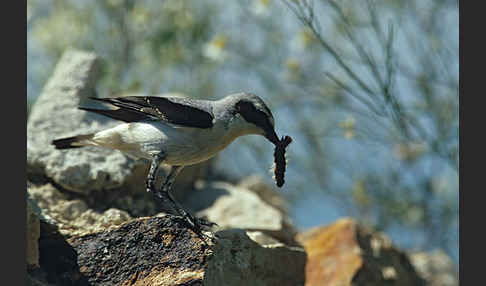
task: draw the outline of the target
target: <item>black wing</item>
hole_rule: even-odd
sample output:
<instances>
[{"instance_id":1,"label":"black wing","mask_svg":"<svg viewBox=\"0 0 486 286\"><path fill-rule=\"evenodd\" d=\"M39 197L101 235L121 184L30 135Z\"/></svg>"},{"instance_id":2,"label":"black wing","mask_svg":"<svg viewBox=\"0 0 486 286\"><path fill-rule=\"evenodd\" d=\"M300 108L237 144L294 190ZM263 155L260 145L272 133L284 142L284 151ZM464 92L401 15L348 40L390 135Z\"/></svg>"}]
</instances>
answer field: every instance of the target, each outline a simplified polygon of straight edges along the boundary
<instances>
[{"instance_id":1,"label":"black wing","mask_svg":"<svg viewBox=\"0 0 486 286\"><path fill-rule=\"evenodd\" d=\"M114 105L119 108L112 110L104 110L80 107L80 109L97 113L119 120L126 122L134 122L146 120L162 120L169 123L190 127L201 128L209 128L213 126L213 116L210 104L204 102L186 98L168 97L140 96L125 96L127 97L105 98L91 98L91 99ZM193 103L199 102L198 105Z\"/></svg>"}]
</instances>

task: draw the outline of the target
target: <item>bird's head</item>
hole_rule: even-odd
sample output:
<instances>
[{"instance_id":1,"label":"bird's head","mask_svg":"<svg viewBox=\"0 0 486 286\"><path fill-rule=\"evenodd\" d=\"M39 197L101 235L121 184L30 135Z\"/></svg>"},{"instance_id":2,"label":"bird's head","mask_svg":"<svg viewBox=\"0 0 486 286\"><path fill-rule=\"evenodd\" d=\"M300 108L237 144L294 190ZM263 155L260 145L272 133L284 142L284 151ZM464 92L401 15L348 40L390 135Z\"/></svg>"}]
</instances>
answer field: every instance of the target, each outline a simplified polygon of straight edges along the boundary
<instances>
[{"instance_id":1,"label":"bird's head","mask_svg":"<svg viewBox=\"0 0 486 286\"><path fill-rule=\"evenodd\" d=\"M274 178L278 188L284 185L284 176L286 165L285 148L292 142L292 138L289 136L285 136L279 139L275 131L274 120L273 115L262 99L255 95L250 93L241 93L228 96L227 99L231 106L232 106L231 111L230 129L237 130L237 136L248 134L255 134L262 135L275 145L274 157L275 166L274 171L275 175Z\"/></svg>"},{"instance_id":2,"label":"bird's head","mask_svg":"<svg viewBox=\"0 0 486 286\"><path fill-rule=\"evenodd\" d=\"M279 140L275 131L275 122L272 113L260 97L250 93L238 93L227 97L231 101L233 106L232 111L233 114L232 127L241 130L242 134L240 135L253 134L262 135L264 136L275 145L279 142Z\"/></svg>"}]
</instances>

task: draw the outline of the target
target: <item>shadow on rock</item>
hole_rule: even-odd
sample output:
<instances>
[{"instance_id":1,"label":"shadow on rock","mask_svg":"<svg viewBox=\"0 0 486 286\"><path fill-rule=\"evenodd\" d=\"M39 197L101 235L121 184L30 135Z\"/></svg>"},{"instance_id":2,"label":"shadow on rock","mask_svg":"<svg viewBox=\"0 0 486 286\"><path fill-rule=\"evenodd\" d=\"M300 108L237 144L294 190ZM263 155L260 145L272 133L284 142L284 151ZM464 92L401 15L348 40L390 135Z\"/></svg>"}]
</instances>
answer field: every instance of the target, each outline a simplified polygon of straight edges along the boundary
<instances>
[{"instance_id":1,"label":"shadow on rock","mask_svg":"<svg viewBox=\"0 0 486 286\"><path fill-rule=\"evenodd\" d=\"M78 255L75 249L66 241L65 237L60 234L55 226L41 221L40 226L39 251L39 268L32 268L28 270L30 285L74 285L78 286L85 285L90 285L86 276L81 273L78 263Z\"/></svg>"}]
</instances>

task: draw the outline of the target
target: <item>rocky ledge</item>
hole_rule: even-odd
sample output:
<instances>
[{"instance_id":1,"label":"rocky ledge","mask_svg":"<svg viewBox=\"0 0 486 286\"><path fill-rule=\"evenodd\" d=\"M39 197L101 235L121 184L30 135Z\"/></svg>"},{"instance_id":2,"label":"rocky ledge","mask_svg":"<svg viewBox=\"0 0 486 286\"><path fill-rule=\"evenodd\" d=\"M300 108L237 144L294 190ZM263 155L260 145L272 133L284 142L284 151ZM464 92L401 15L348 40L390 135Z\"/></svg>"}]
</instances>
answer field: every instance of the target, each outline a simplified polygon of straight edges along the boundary
<instances>
[{"instance_id":1,"label":"rocky ledge","mask_svg":"<svg viewBox=\"0 0 486 286\"><path fill-rule=\"evenodd\" d=\"M280 243L270 244L261 244L253 240L243 229L233 229L214 233L218 238L213 240L200 238L187 228L179 218L172 216L138 218L122 225L115 229L66 239L48 225L39 240L40 260L39 267L31 271L31 280L48 285L303 285L305 276L297 274L304 272L306 256L302 248L286 246Z\"/></svg>"}]
</instances>

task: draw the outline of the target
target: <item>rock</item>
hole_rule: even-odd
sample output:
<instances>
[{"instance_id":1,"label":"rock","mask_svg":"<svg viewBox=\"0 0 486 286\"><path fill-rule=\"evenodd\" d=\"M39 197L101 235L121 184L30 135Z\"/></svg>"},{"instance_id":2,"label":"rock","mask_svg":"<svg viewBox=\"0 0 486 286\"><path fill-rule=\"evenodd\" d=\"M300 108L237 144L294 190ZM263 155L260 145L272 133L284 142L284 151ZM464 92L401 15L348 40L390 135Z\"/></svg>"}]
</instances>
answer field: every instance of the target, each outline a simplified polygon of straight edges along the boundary
<instances>
[{"instance_id":1,"label":"rock","mask_svg":"<svg viewBox=\"0 0 486 286\"><path fill-rule=\"evenodd\" d=\"M195 285L203 279L205 262L210 254L210 250L203 241L198 238L194 233L185 228L182 221L165 217L140 218L111 231L105 231L90 235L70 238L68 242L77 253L77 262L81 272L92 285L177 285L185 283Z\"/></svg>"},{"instance_id":2,"label":"rock","mask_svg":"<svg viewBox=\"0 0 486 286\"><path fill-rule=\"evenodd\" d=\"M28 285L50 285L54 286L61 285L89 285L87 279L80 273L77 261L77 254L73 247L67 243L65 237L60 234L56 226L40 220L40 227L39 250L40 255L39 264L40 268L28 269L27 274Z\"/></svg>"},{"instance_id":3,"label":"rock","mask_svg":"<svg viewBox=\"0 0 486 286\"><path fill-rule=\"evenodd\" d=\"M56 67L54 73L33 106L27 124L27 170L28 176L46 176L51 179L57 184L70 191L86 195L93 191L97 191L105 189L130 188L133 192L145 191L145 182L150 162L142 160L132 160L121 152L97 147L87 147L65 150L57 150L50 144L53 139L95 132L118 125L122 123L94 113L79 110L77 106L95 106L86 98L96 96L94 88L98 79L99 61L95 54L73 50L68 50L63 54ZM194 182L197 178L204 176L208 167L208 163L186 167L179 175L174 185L175 196L180 199L191 189ZM160 168L157 177L164 177L168 169Z\"/></svg>"},{"instance_id":4,"label":"rock","mask_svg":"<svg viewBox=\"0 0 486 286\"><path fill-rule=\"evenodd\" d=\"M221 229L239 228L251 231L259 231L289 245L297 245L294 239L296 232L287 216L279 210L263 201L260 197L253 192L247 189L223 182L213 182L205 185L198 186L186 203L198 212L198 215L207 217L207 219L218 224Z\"/></svg>"},{"instance_id":5,"label":"rock","mask_svg":"<svg viewBox=\"0 0 486 286\"><path fill-rule=\"evenodd\" d=\"M261 245L268 246L266 245L278 244L282 242L280 242L274 238L260 231L246 231L246 233L250 239Z\"/></svg>"},{"instance_id":6,"label":"rock","mask_svg":"<svg viewBox=\"0 0 486 286\"><path fill-rule=\"evenodd\" d=\"M236 229L232 229L218 232L219 239L214 248L213 256L209 259L203 282L204 285L263 285L304 285L305 278L304 273L306 259L306 255L303 249L299 247L290 247L280 243L274 243L266 245L261 245L251 239L245 231Z\"/></svg>"},{"instance_id":7,"label":"rock","mask_svg":"<svg viewBox=\"0 0 486 286\"><path fill-rule=\"evenodd\" d=\"M35 267L39 267L39 246L38 242L40 235L40 225L39 218L33 210L31 205L28 200L26 209L27 213L26 220L26 261L29 268Z\"/></svg>"},{"instance_id":8,"label":"rock","mask_svg":"<svg viewBox=\"0 0 486 286\"><path fill-rule=\"evenodd\" d=\"M373 232L359 225L351 219L342 219L329 226L315 228L298 235L297 239L304 247L308 256L306 268L306 286L319 285L425 285L425 281L417 273L408 259L407 255L393 247L389 239L382 234Z\"/></svg>"},{"instance_id":9,"label":"rock","mask_svg":"<svg viewBox=\"0 0 486 286\"><path fill-rule=\"evenodd\" d=\"M459 282L458 275L455 264L449 256L440 250L437 250L429 253L425 252L418 252L409 254L410 259L415 268L422 278L427 281L427 285L432 286L458 286Z\"/></svg>"},{"instance_id":10,"label":"rock","mask_svg":"<svg viewBox=\"0 0 486 286\"><path fill-rule=\"evenodd\" d=\"M247 189L253 192L259 196L263 201L277 209L286 215L288 212L288 205L284 198L273 188L267 185L260 176L255 175L249 176L244 178L237 183L237 186Z\"/></svg>"},{"instance_id":11,"label":"rock","mask_svg":"<svg viewBox=\"0 0 486 286\"><path fill-rule=\"evenodd\" d=\"M37 205L42 209L43 213L47 215L54 220L57 227L61 235L70 236L87 234L101 231L115 227L125 222L132 220L132 217L125 211L113 208L103 211L96 211L92 209L81 199L70 199L67 194L63 193L50 184L41 186L28 188L28 192L32 199L36 201Z\"/></svg>"},{"instance_id":12,"label":"rock","mask_svg":"<svg viewBox=\"0 0 486 286\"><path fill-rule=\"evenodd\" d=\"M178 218L171 216L163 217L138 218L114 229L88 235L72 237L66 240L58 233L46 227L41 238L41 255L40 272L29 273L34 279L55 285L234 285L303 285L306 254L302 248L286 246L280 243L263 246L251 240L243 230L230 230L219 232L216 244L200 239Z\"/></svg>"},{"instance_id":13,"label":"rock","mask_svg":"<svg viewBox=\"0 0 486 286\"><path fill-rule=\"evenodd\" d=\"M68 50L63 54L56 67L54 73L33 106L29 118L27 126L27 147L28 171L44 174L58 184L71 191L86 194L93 190L119 187L130 174L134 168L134 163L118 152L93 147L67 150L56 150L51 144L52 139L94 132L118 124L113 120L107 120L97 115L92 115L77 109L88 96L95 96L94 88L98 78L99 68L99 61L95 54L72 50Z\"/></svg>"}]
</instances>

